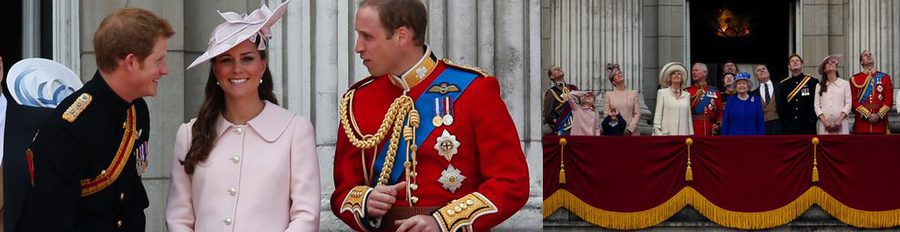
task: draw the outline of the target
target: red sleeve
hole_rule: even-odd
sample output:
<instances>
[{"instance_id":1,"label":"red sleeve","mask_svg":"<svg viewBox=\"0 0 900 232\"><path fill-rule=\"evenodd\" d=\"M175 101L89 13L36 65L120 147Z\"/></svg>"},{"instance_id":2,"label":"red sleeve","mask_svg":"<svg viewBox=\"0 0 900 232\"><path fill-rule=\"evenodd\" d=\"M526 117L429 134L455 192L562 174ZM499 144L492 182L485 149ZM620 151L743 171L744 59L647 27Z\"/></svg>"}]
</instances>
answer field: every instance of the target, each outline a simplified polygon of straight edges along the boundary
<instances>
[{"instance_id":1,"label":"red sleeve","mask_svg":"<svg viewBox=\"0 0 900 232\"><path fill-rule=\"evenodd\" d=\"M528 199L529 189L529 181L527 165L515 125L500 95L499 81L495 78L477 78L468 91L476 93L480 96L479 104L468 105L476 108L466 110L474 114L473 130L476 130L477 150L480 168L484 180L478 188L477 192L481 194L496 206L498 212L481 216L474 221L474 231L486 231L504 221L522 208Z\"/></svg>"},{"instance_id":2,"label":"red sleeve","mask_svg":"<svg viewBox=\"0 0 900 232\"><path fill-rule=\"evenodd\" d=\"M855 112L856 118L865 118L865 117L861 111L859 110L861 105L858 101L858 99L861 93L860 94L861 89L856 87L857 79L857 77L860 75L858 74L850 78L849 83L850 81L851 89L851 96L852 94L851 103L852 111Z\"/></svg>"},{"instance_id":3,"label":"red sleeve","mask_svg":"<svg viewBox=\"0 0 900 232\"><path fill-rule=\"evenodd\" d=\"M363 231L363 229L357 220L357 216L351 211L347 211L341 212L344 202L351 190L358 186L366 186L363 174L361 157L359 154L359 150L350 143L343 129L342 124L338 123L338 131L334 161L333 175L335 189L331 196L331 206L332 212L346 224L357 231ZM362 213L365 213L364 208L361 208Z\"/></svg>"}]
</instances>

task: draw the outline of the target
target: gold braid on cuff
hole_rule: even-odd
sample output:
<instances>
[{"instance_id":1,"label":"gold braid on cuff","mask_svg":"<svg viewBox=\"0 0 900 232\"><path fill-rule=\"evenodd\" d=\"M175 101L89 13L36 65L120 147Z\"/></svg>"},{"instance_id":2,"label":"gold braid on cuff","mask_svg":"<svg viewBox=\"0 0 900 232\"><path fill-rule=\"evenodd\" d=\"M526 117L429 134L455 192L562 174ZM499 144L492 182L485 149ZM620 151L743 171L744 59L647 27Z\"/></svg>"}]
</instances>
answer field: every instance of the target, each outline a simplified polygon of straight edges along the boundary
<instances>
[{"instance_id":1,"label":"gold braid on cuff","mask_svg":"<svg viewBox=\"0 0 900 232\"><path fill-rule=\"evenodd\" d=\"M441 208L432 215L437 221L442 232L458 231L460 228L471 227L476 219L481 216L498 212L498 208L488 199L483 195L477 192L474 192L463 197L452 201L447 205Z\"/></svg>"},{"instance_id":2,"label":"gold braid on cuff","mask_svg":"<svg viewBox=\"0 0 900 232\"><path fill-rule=\"evenodd\" d=\"M865 118L869 117L870 113L871 113L868 109L861 105L857 107L856 110L863 118Z\"/></svg>"},{"instance_id":3,"label":"gold braid on cuff","mask_svg":"<svg viewBox=\"0 0 900 232\"><path fill-rule=\"evenodd\" d=\"M885 118L890 109L890 107L888 106L882 106L879 110L878 114L880 117L881 118Z\"/></svg>"},{"instance_id":4,"label":"gold braid on cuff","mask_svg":"<svg viewBox=\"0 0 900 232\"><path fill-rule=\"evenodd\" d=\"M361 220L366 214L366 201L368 194L372 192L373 188L366 186L356 186L349 192L343 201L341 205L340 214L348 211L355 215L354 216L359 228L366 228Z\"/></svg>"}]
</instances>

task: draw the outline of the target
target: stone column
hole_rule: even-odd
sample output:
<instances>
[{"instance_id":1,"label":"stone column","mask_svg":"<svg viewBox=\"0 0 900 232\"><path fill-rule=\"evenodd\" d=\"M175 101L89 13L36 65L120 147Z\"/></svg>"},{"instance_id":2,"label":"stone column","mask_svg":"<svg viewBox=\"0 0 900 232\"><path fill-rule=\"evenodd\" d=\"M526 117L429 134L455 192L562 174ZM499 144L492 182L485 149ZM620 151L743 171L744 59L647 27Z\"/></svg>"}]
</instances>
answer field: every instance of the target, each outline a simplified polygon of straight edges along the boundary
<instances>
[{"instance_id":1,"label":"stone column","mask_svg":"<svg viewBox=\"0 0 900 232\"><path fill-rule=\"evenodd\" d=\"M645 3L645 1L577 1L543 0L543 10L542 15L546 16L543 23L541 38L544 44L542 49L543 55L541 80L543 92L550 83L546 73L550 65L559 65L566 73L566 81L576 85L581 89L595 91L602 96L602 92L615 89L608 79L605 67L606 63L618 63L624 74L627 88L636 90L641 94L648 93L646 79L645 81L648 60L644 56L656 57L656 52L649 53L645 46L655 46L655 43L650 45L642 39L646 39L643 28L648 26L643 16L650 6L656 8L655 2ZM650 31L650 39L655 42L658 36L655 31ZM642 106L645 115L649 118L650 110ZM656 89L654 80L652 91L648 91L655 96ZM597 108L602 109L603 100L599 99ZM656 26L655 22L651 26Z\"/></svg>"}]
</instances>

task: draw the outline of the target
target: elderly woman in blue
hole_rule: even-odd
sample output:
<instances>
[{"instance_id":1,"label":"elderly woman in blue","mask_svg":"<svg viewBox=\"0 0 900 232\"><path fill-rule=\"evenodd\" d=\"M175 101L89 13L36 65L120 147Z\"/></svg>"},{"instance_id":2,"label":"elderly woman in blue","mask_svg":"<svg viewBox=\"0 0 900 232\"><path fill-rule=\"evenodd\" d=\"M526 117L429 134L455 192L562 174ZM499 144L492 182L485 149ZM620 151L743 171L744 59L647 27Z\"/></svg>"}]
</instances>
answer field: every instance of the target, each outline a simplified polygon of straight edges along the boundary
<instances>
[{"instance_id":1,"label":"elderly woman in blue","mask_svg":"<svg viewBox=\"0 0 900 232\"><path fill-rule=\"evenodd\" d=\"M764 118L759 97L757 96L748 94L750 87L750 75L744 71L735 76L735 87L737 94L729 97L723 115L721 131L721 135L760 135L765 134Z\"/></svg>"}]
</instances>

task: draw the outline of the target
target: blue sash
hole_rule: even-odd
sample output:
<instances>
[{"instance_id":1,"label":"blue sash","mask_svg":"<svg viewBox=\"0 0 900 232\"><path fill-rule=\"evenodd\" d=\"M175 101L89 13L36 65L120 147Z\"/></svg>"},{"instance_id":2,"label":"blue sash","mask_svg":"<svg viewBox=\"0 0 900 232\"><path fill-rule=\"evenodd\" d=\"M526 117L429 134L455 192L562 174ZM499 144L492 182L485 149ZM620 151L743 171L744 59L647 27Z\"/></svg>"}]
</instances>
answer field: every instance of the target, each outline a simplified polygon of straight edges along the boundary
<instances>
[{"instance_id":1,"label":"blue sash","mask_svg":"<svg viewBox=\"0 0 900 232\"><path fill-rule=\"evenodd\" d=\"M711 98L707 95L711 92L717 91L717 89L713 87L709 87L708 90L703 91L703 94L700 101L699 102L695 108L694 106L694 114L702 114L704 113L704 109L707 105L711 103ZM699 92L702 89L698 89Z\"/></svg>"},{"instance_id":2,"label":"blue sash","mask_svg":"<svg viewBox=\"0 0 900 232\"><path fill-rule=\"evenodd\" d=\"M471 83L478 75L476 74L447 67L429 86L437 85L441 83L455 84L459 88L459 92L449 92L444 95L427 91L430 87L415 100L415 107L419 112L422 121L416 131L416 139L415 143L420 149L430 149L421 146L429 136L435 129L434 125L429 121L436 113L434 110L434 99L447 96L451 97L451 102L455 102ZM407 143L401 137L389 181L390 185L398 183L400 178L404 173L404 164L406 160ZM380 174L382 170L386 154L389 147L389 140L382 148L376 157L372 174L373 176L371 186L376 185Z\"/></svg>"},{"instance_id":3,"label":"blue sash","mask_svg":"<svg viewBox=\"0 0 900 232\"><path fill-rule=\"evenodd\" d=\"M874 90L876 85L876 83L880 83L882 78L884 77L884 73L878 72L877 71L872 82L868 83L866 83L867 85L862 95L857 101L861 104L868 100L870 96Z\"/></svg>"},{"instance_id":4,"label":"blue sash","mask_svg":"<svg viewBox=\"0 0 900 232\"><path fill-rule=\"evenodd\" d=\"M570 111L564 115L559 119L560 121L555 129L555 132L560 136L566 136L566 128L570 123L569 121L572 117L572 111Z\"/></svg>"}]
</instances>

